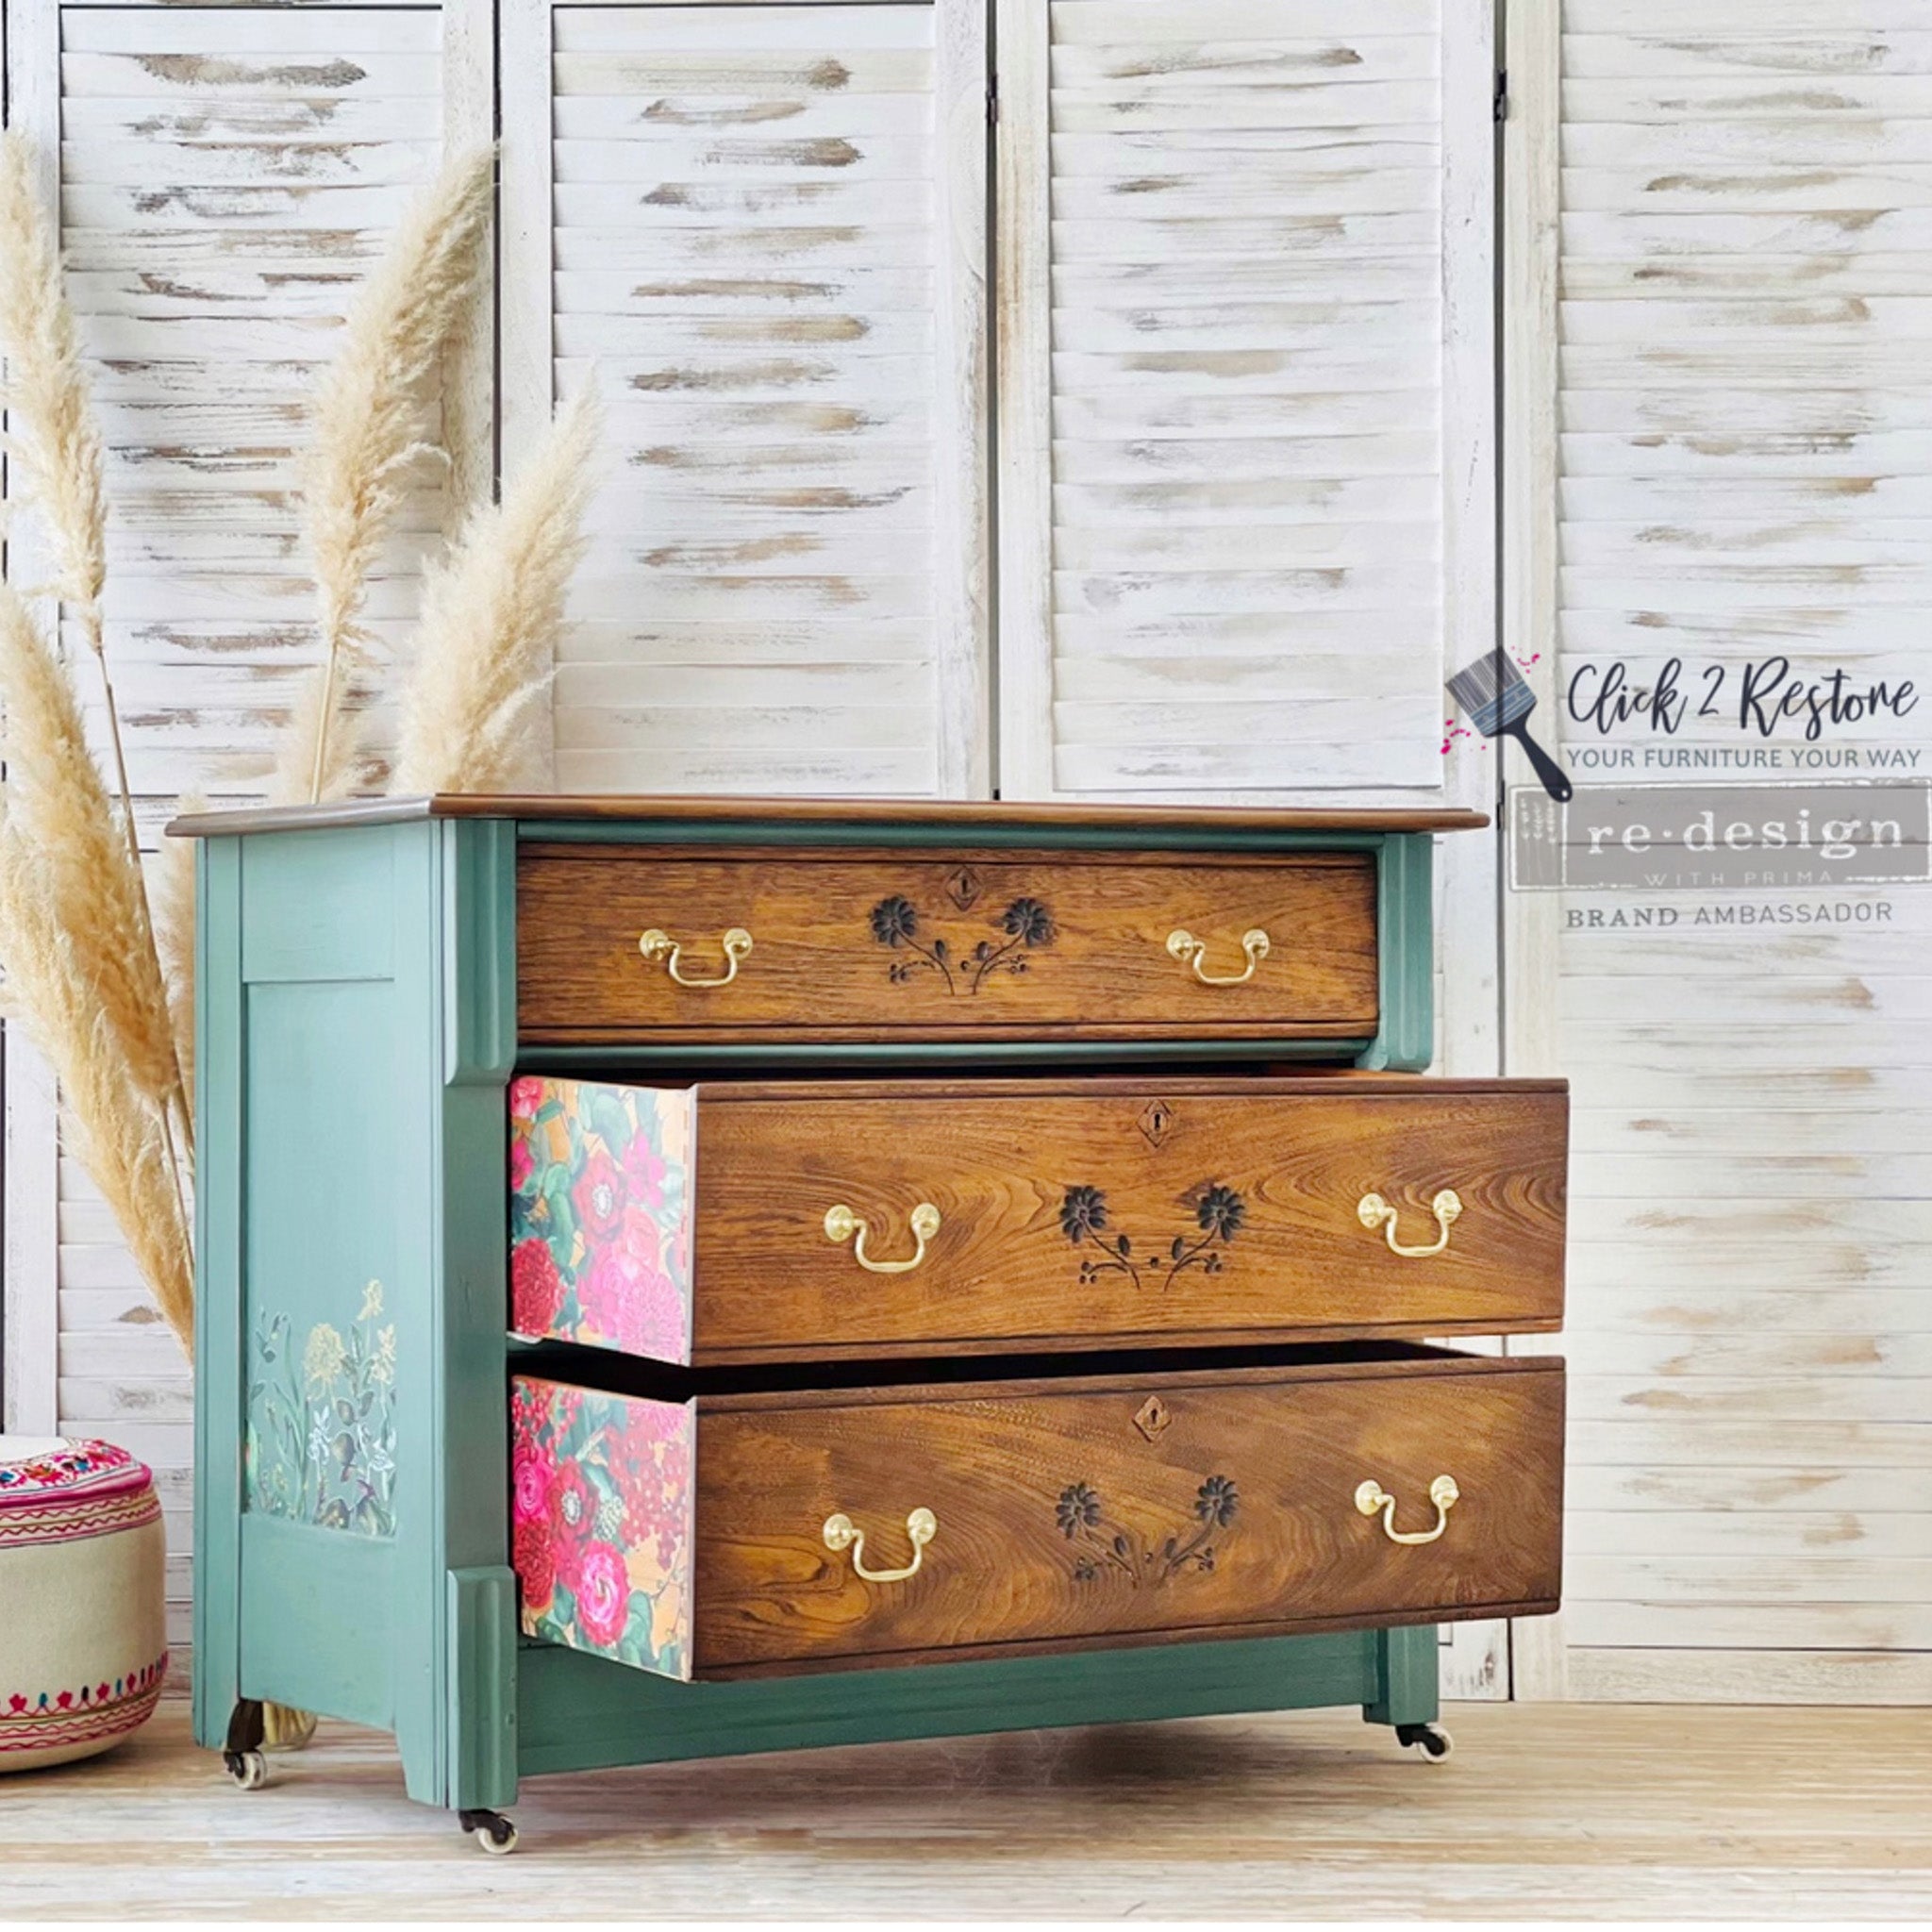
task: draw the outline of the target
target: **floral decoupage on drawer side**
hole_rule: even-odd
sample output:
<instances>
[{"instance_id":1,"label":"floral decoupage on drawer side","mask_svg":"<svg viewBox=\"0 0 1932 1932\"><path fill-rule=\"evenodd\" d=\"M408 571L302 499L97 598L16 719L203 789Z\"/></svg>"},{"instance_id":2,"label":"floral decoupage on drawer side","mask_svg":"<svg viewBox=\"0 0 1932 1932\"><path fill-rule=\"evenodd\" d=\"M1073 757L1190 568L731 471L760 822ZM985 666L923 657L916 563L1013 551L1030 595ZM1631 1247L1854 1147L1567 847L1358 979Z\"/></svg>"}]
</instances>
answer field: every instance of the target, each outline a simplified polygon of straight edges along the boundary
<instances>
[{"instance_id":1,"label":"floral decoupage on drawer side","mask_svg":"<svg viewBox=\"0 0 1932 1932\"><path fill-rule=\"evenodd\" d=\"M691 1564L694 1542L693 1407L652 1400L616 1396L534 1378L515 1377L512 1395L512 1548L525 1633L676 1679L691 1676Z\"/></svg>"},{"instance_id":2,"label":"floral decoupage on drawer side","mask_svg":"<svg viewBox=\"0 0 1932 1932\"><path fill-rule=\"evenodd\" d=\"M691 1215L695 1098L691 1091L525 1075L510 1085L510 1330L522 1338L579 1342L681 1364L691 1360Z\"/></svg>"}]
</instances>

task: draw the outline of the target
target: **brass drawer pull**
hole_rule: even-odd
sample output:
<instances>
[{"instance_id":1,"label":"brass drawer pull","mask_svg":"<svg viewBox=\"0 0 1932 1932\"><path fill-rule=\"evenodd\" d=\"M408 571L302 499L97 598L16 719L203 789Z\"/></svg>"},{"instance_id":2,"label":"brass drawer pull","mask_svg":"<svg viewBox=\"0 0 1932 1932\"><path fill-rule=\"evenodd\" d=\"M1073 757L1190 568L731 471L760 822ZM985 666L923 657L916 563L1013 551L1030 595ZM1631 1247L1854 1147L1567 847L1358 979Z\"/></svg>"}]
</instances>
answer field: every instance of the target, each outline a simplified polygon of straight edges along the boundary
<instances>
[{"instance_id":1,"label":"brass drawer pull","mask_svg":"<svg viewBox=\"0 0 1932 1932\"><path fill-rule=\"evenodd\" d=\"M857 1529L848 1515L837 1512L825 1521L822 1534L826 1546L835 1553L850 1549L854 1572L860 1579L874 1583L891 1583L905 1580L916 1574L922 1566L925 1547L935 1539L939 1525L934 1512L924 1507L913 1509L905 1521L913 1552L911 1563L896 1570L868 1571L863 1562L864 1533Z\"/></svg>"},{"instance_id":2,"label":"brass drawer pull","mask_svg":"<svg viewBox=\"0 0 1932 1932\"><path fill-rule=\"evenodd\" d=\"M1175 959L1191 964L1195 977L1203 984L1212 986L1239 986L1252 979L1259 961L1268 956L1273 942L1265 929L1256 928L1245 932L1241 942L1247 963L1241 973L1229 975L1214 975L1203 971L1203 962L1208 949L1207 943L1184 929L1176 929L1169 934L1166 943L1167 950Z\"/></svg>"},{"instance_id":3,"label":"brass drawer pull","mask_svg":"<svg viewBox=\"0 0 1932 1932\"><path fill-rule=\"evenodd\" d=\"M1430 1543L1443 1536L1449 1512L1459 1499L1459 1490L1453 1477L1445 1474L1435 1478L1427 1492L1438 1512L1434 1528L1425 1531L1401 1532L1392 1527L1397 1500L1386 1492L1374 1479L1364 1479L1355 1493L1355 1506L1362 1515L1370 1517L1381 1513L1383 1529L1391 1541L1400 1544L1416 1545Z\"/></svg>"},{"instance_id":4,"label":"brass drawer pull","mask_svg":"<svg viewBox=\"0 0 1932 1932\"><path fill-rule=\"evenodd\" d=\"M1458 1194L1454 1190L1442 1190L1434 1196L1430 1208L1439 1226L1438 1240L1426 1246L1405 1246L1396 1240L1398 1211L1374 1191L1362 1196L1357 1211L1363 1225L1372 1231L1379 1227L1385 1231L1390 1251L1401 1257L1428 1257L1444 1252L1449 1245L1451 1228L1464 1209Z\"/></svg>"},{"instance_id":5,"label":"brass drawer pull","mask_svg":"<svg viewBox=\"0 0 1932 1932\"><path fill-rule=\"evenodd\" d=\"M647 961L665 960L668 974L676 984L689 988L710 988L726 986L736 978L741 961L752 952L754 945L752 935L743 927L733 927L724 933L721 943L726 961L725 971L719 976L708 979L687 977L680 969L682 947L660 929L647 929L639 937L639 951Z\"/></svg>"},{"instance_id":6,"label":"brass drawer pull","mask_svg":"<svg viewBox=\"0 0 1932 1932\"><path fill-rule=\"evenodd\" d=\"M828 1208L823 1224L826 1237L838 1244L853 1239L856 1260L866 1271L883 1274L897 1274L911 1272L924 1262L929 1242L942 1222L939 1208L929 1201L916 1205L908 1221L917 1241L916 1250L908 1259L888 1261L874 1259L865 1251L871 1224L843 1203Z\"/></svg>"}]
</instances>

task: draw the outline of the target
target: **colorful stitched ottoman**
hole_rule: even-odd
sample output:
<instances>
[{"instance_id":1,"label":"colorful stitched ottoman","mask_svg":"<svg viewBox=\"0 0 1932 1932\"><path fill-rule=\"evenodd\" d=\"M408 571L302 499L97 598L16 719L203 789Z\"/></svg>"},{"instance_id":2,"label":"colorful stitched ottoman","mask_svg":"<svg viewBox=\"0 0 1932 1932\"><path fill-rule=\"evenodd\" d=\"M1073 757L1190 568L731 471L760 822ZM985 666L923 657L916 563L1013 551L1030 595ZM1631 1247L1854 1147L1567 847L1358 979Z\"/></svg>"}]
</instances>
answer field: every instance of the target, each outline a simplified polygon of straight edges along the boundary
<instances>
[{"instance_id":1,"label":"colorful stitched ottoman","mask_svg":"<svg viewBox=\"0 0 1932 1932\"><path fill-rule=\"evenodd\" d=\"M164 1615L164 1530L150 1471L122 1449L102 1441L0 1437L0 1773L63 1762L105 1750L146 1722L158 1700L167 1666Z\"/></svg>"}]
</instances>

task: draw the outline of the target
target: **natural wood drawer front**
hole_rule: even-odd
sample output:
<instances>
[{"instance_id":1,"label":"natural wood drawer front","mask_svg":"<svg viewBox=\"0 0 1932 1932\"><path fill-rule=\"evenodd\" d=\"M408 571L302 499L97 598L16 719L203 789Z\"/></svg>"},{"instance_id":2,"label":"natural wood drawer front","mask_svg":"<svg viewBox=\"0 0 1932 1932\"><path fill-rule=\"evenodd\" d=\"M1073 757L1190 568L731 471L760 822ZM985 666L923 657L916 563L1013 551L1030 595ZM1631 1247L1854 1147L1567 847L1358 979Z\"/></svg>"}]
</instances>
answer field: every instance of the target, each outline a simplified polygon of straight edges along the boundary
<instances>
[{"instance_id":1,"label":"natural wood drawer front","mask_svg":"<svg viewBox=\"0 0 1932 1932\"><path fill-rule=\"evenodd\" d=\"M1176 1635L1233 1635L1552 1609L1559 1594L1563 1381L1560 1363L1413 1354L1412 1360L714 1398L675 1405L519 1383L519 1451L610 1530L594 1562L551 1515L518 1541L527 1630L673 1674L709 1676L933 1658L1019 1645L1080 1647Z\"/></svg>"},{"instance_id":2,"label":"natural wood drawer front","mask_svg":"<svg viewBox=\"0 0 1932 1932\"><path fill-rule=\"evenodd\" d=\"M1323 1075L1275 1079L721 1084L669 1090L528 1077L512 1088L514 1325L518 1332L698 1363L1025 1347L1058 1349L1327 1334L1435 1335L1554 1329L1562 1320L1567 1094L1561 1083ZM1445 1222L1435 1208L1446 1190L1460 1209Z\"/></svg>"},{"instance_id":3,"label":"natural wood drawer front","mask_svg":"<svg viewBox=\"0 0 1932 1932\"><path fill-rule=\"evenodd\" d=\"M518 866L519 1032L525 1041L690 1043L758 1038L833 1042L900 1039L1202 1038L1365 1039L1375 1033L1378 1009L1374 857L1356 851L1248 858L1183 854L858 853L808 858L790 853L706 858L651 848L525 847Z\"/></svg>"}]
</instances>

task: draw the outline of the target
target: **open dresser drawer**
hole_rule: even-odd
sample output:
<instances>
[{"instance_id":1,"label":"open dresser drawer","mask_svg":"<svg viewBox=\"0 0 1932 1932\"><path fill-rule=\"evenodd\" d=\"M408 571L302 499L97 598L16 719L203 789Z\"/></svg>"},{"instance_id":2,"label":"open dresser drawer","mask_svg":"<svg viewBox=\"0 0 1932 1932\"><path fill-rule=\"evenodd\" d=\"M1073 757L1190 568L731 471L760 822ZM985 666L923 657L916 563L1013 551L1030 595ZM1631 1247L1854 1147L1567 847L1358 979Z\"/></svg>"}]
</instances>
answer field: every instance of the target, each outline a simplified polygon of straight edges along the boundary
<instances>
[{"instance_id":1,"label":"open dresser drawer","mask_svg":"<svg viewBox=\"0 0 1932 1932\"><path fill-rule=\"evenodd\" d=\"M1567 1097L1563 1083L1322 1074L1283 1078L818 1081L649 1087L526 1075L510 1089L512 1330L524 1338L584 1342L677 1363L828 1358L897 1350L1077 1349L1342 1334L1429 1336L1557 1328L1562 1320Z\"/></svg>"},{"instance_id":2,"label":"open dresser drawer","mask_svg":"<svg viewBox=\"0 0 1932 1932\"><path fill-rule=\"evenodd\" d=\"M608 1393L520 1374L512 1391L513 1532L525 1632L673 1677L713 1677L935 1660L1032 1647L1063 1648L1549 1610L1559 1596L1563 1386L1561 1364L1372 1344L1344 1355L1284 1352L1276 1362L1020 1379L702 1392L684 1402Z\"/></svg>"}]
</instances>

